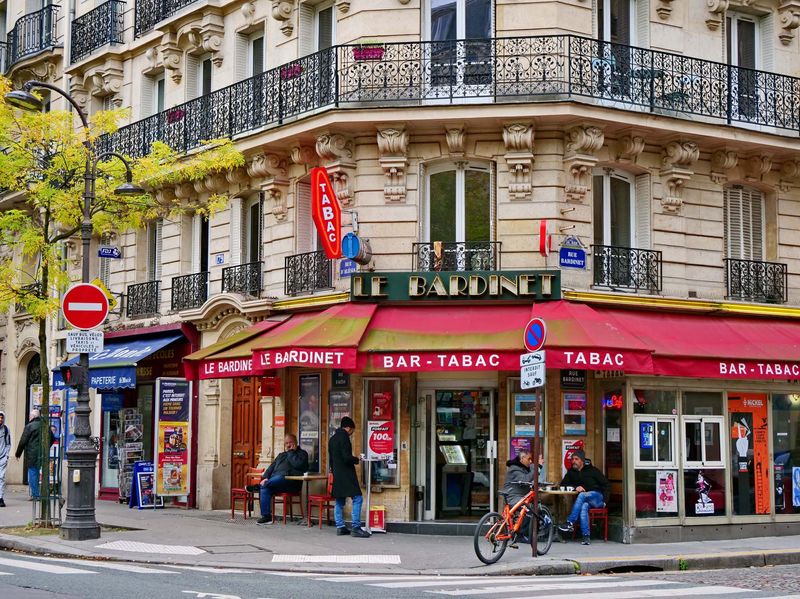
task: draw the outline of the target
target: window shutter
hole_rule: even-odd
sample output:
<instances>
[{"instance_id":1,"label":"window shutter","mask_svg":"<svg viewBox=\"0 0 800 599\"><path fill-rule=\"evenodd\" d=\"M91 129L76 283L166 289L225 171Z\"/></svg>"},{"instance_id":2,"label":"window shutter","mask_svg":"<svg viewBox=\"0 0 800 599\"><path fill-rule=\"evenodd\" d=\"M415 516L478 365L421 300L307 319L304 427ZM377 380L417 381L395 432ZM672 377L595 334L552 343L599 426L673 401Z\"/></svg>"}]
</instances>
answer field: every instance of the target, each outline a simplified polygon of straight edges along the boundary
<instances>
[{"instance_id":1,"label":"window shutter","mask_svg":"<svg viewBox=\"0 0 800 599\"><path fill-rule=\"evenodd\" d=\"M746 210L746 215L749 222L749 232L750 244L746 249L750 255L749 259L759 261L763 260L763 217L764 203L762 193L757 190L751 189L745 189L743 192L743 209Z\"/></svg>"},{"instance_id":2,"label":"window shutter","mask_svg":"<svg viewBox=\"0 0 800 599\"><path fill-rule=\"evenodd\" d=\"M297 183L295 203L296 225L296 250L298 254L313 251L314 247L312 235L311 198L311 193L310 182L306 181L302 181Z\"/></svg>"},{"instance_id":3,"label":"window shutter","mask_svg":"<svg viewBox=\"0 0 800 599\"><path fill-rule=\"evenodd\" d=\"M163 219L158 219L155 224L156 244L156 252L154 264L155 264L154 280L160 280L162 271L162 261L161 259L163 251Z\"/></svg>"},{"instance_id":4,"label":"window shutter","mask_svg":"<svg viewBox=\"0 0 800 599\"><path fill-rule=\"evenodd\" d=\"M635 0L636 30L635 45L644 48L649 48L650 44L649 38L650 32L650 0Z\"/></svg>"},{"instance_id":5,"label":"window shutter","mask_svg":"<svg viewBox=\"0 0 800 599\"><path fill-rule=\"evenodd\" d=\"M760 19L759 27L760 45L760 61L755 65L758 69L766 71L774 71L774 63L775 21L774 13L770 13Z\"/></svg>"},{"instance_id":6,"label":"window shutter","mask_svg":"<svg viewBox=\"0 0 800 599\"><path fill-rule=\"evenodd\" d=\"M257 236L258 250L257 255L255 258L256 261L263 261L263 241L264 219L264 193L260 191L258 199L258 220L257 227L258 225Z\"/></svg>"},{"instance_id":7,"label":"window shutter","mask_svg":"<svg viewBox=\"0 0 800 599\"><path fill-rule=\"evenodd\" d=\"M606 0L593 0L592 5L592 31L596 38L597 39L603 39L603 24L601 20L601 5Z\"/></svg>"},{"instance_id":8,"label":"window shutter","mask_svg":"<svg viewBox=\"0 0 800 599\"><path fill-rule=\"evenodd\" d=\"M145 76L142 80L140 107L140 113L139 118L144 118L155 113L154 91L156 83L153 78Z\"/></svg>"},{"instance_id":9,"label":"window shutter","mask_svg":"<svg viewBox=\"0 0 800 599\"><path fill-rule=\"evenodd\" d=\"M429 218L428 197L428 188L429 184L426 164L419 162L419 170L417 187L419 212L418 220L419 224L418 241L428 241L428 230L427 223Z\"/></svg>"},{"instance_id":10,"label":"window shutter","mask_svg":"<svg viewBox=\"0 0 800 599\"><path fill-rule=\"evenodd\" d=\"M190 100L199 96L199 86L198 79L200 61L196 56L186 55L186 61L185 84L185 92L186 100Z\"/></svg>"},{"instance_id":11,"label":"window shutter","mask_svg":"<svg viewBox=\"0 0 800 599\"><path fill-rule=\"evenodd\" d=\"M249 39L247 36L237 33L235 41L235 76L237 82L245 79L249 76L248 70L249 60Z\"/></svg>"},{"instance_id":12,"label":"window shutter","mask_svg":"<svg viewBox=\"0 0 800 599\"><path fill-rule=\"evenodd\" d=\"M743 259L742 232L742 187L729 187L724 190L724 211L725 233L725 241L726 257L734 259Z\"/></svg>"},{"instance_id":13,"label":"window shutter","mask_svg":"<svg viewBox=\"0 0 800 599\"><path fill-rule=\"evenodd\" d=\"M490 163L490 235L490 240L493 241L497 239L496 226L496 215L497 211L496 206L497 196L496 192L497 172L497 166L495 162Z\"/></svg>"},{"instance_id":14,"label":"window shutter","mask_svg":"<svg viewBox=\"0 0 800 599\"><path fill-rule=\"evenodd\" d=\"M148 249L149 253L148 260L148 271L147 273L148 281L155 281L160 280L161 276L162 231L163 221L159 219L150 224L148 231L149 238L148 241Z\"/></svg>"},{"instance_id":15,"label":"window shutter","mask_svg":"<svg viewBox=\"0 0 800 599\"><path fill-rule=\"evenodd\" d=\"M314 7L305 3L299 4L298 13L299 27L298 42L299 56L305 56L313 53L316 47L315 38L315 33L314 20L315 12Z\"/></svg>"},{"instance_id":16,"label":"window shutter","mask_svg":"<svg viewBox=\"0 0 800 599\"><path fill-rule=\"evenodd\" d=\"M239 197L232 197L229 202L230 218L230 236L231 240L230 249L230 265L238 265L242 263L242 245L241 241L242 237L242 199Z\"/></svg>"},{"instance_id":17,"label":"window shutter","mask_svg":"<svg viewBox=\"0 0 800 599\"><path fill-rule=\"evenodd\" d=\"M99 266L98 277L106 287L110 287L110 259L106 258L99 258ZM100 240L102 245L109 245L111 241L110 236L104 233Z\"/></svg>"},{"instance_id":18,"label":"window shutter","mask_svg":"<svg viewBox=\"0 0 800 599\"><path fill-rule=\"evenodd\" d=\"M254 38L251 42L251 75L256 75L264 72L264 36Z\"/></svg>"},{"instance_id":19,"label":"window shutter","mask_svg":"<svg viewBox=\"0 0 800 599\"><path fill-rule=\"evenodd\" d=\"M317 21L317 33L315 51L327 49L333 45L334 30L335 22L334 24L335 15L333 5L326 8L316 12Z\"/></svg>"},{"instance_id":20,"label":"window shutter","mask_svg":"<svg viewBox=\"0 0 800 599\"><path fill-rule=\"evenodd\" d=\"M651 175L648 173L636 175L635 182L635 205L636 231L636 247L643 249L650 249L651 245L652 215L652 204Z\"/></svg>"},{"instance_id":21,"label":"window shutter","mask_svg":"<svg viewBox=\"0 0 800 599\"><path fill-rule=\"evenodd\" d=\"M201 256L201 243L203 220L202 216L198 214L195 214L192 219L192 245L191 268L191 273L196 273L200 272Z\"/></svg>"}]
</instances>

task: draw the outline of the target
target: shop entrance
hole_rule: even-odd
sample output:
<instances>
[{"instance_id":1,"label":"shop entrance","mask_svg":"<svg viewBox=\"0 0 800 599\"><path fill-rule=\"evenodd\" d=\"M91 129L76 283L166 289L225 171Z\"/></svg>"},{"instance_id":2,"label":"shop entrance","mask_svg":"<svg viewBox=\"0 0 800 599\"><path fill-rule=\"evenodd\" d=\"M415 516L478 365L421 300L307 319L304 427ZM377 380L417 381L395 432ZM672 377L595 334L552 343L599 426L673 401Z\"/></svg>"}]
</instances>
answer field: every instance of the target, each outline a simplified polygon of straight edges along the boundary
<instances>
[{"instance_id":1,"label":"shop entrance","mask_svg":"<svg viewBox=\"0 0 800 599\"><path fill-rule=\"evenodd\" d=\"M476 520L495 506L497 489L496 457L497 453L496 392L491 389L437 388L422 391L419 405L425 409L425 424L418 429L418 460L417 485L424 487L424 519L464 521Z\"/></svg>"},{"instance_id":2,"label":"shop entrance","mask_svg":"<svg viewBox=\"0 0 800 599\"><path fill-rule=\"evenodd\" d=\"M242 488L246 485L245 476L249 468L257 466L261 449L261 417L257 392L258 387L256 378L251 377L233 378L232 435L231 480L232 488Z\"/></svg>"}]
</instances>

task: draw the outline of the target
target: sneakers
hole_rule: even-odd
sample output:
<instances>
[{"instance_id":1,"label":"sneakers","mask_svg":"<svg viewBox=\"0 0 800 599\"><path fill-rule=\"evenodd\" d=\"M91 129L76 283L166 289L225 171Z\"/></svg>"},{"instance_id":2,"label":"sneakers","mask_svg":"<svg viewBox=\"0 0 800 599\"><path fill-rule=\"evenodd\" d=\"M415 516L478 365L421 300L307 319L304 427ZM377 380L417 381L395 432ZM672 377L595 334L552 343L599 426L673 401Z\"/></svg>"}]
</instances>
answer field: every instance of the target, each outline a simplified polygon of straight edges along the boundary
<instances>
[{"instance_id":1,"label":"sneakers","mask_svg":"<svg viewBox=\"0 0 800 599\"><path fill-rule=\"evenodd\" d=\"M587 546L590 545L590 537L588 536L583 536L581 543L581 545Z\"/></svg>"},{"instance_id":2,"label":"sneakers","mask_svg":"<svg viewBox=\"0 0 800 599\"><path fill-rule=\"evenodd\" d=\"M357 527L352 529L351 535L354 537L359 538L368 538L372 535L361 527Z\"/></svg>"},{"instance_id":3,"label":"sneakers","mask_svg":"<svg viewBox=\"0 0 800 599\"><path fill-rule=\"evenodd\" d=\"M572 522L568 521L558 526L558 530L562 533L566 534L570 534L574 532L574 527Z\"/></svg>"},{"instance_id":4,"label":"sneakers","mask_svg":"<svg viewBox=\"0 0 800 599\"><path fill-rule=\"evenodd\" d=\"M337 536L346 536L351 534L351 530L346 527L337 528Z\"/></svg>"},{"instance_id":5,"label":"sneakers","mask_svg":"<svg viewBox=\"0 0 800 599\"><path fill-rule=\"evenodd\" d=\"M6 505L3 498L0 498L0 507L6 507Z\"/></svg>"},{"instance_id":6,"label":"sneakers","mask_svg":"<svg viewBox=\"0 0 800 599\"><path fill-rule=\"evenodd\" d=\"M260 525L268 525L273 524L273 519L271 515L269 516L263 516L257 520L257 524Z\"/></svg>"},{"instance_id":7,"label":"sneakers","mask_svg":"<svg viewBox=\"0 0 800 599\"><path fill-rule=\"evenodd\" d=\"M247 492L254 493L259 493L261 488L261 485L247 485L245 488Z\"/></svg>"}]
</instances>

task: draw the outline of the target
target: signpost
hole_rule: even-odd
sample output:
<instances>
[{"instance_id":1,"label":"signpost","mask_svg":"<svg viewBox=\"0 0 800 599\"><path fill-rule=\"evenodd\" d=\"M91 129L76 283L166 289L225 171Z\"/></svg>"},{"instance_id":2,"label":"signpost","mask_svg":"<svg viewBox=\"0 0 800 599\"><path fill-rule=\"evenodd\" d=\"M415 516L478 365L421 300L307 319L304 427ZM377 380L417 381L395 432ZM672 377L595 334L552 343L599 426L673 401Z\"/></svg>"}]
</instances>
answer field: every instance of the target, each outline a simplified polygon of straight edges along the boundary
<instances>
[{"instance_id":1,"label":"signpost","mask_svg":"<svg viewBox=\"0 0 800 599\"><path fill-rule=\"evenodd\" d=\"M523 336L524 340L524 345L528 352L538 352L544 345L547 331L546 324L543 319L536 317L538 318L532 318L525 327Z\"/></svg>"},{"instance_id":2,"label":"signpost","mask_svg":"<svg viewBox=\"0 0 800 599\"><path fill-rule=\"evenodd\" d=\"M88 283L82 283L73 286L64 294L62 302L62 311L65 319L73 328L86 330L95 328L101 325L108 316L109 306L108 300L103 290L96 286Z\"/></svg>"},{"instance_id":3,"label":"signpost","mask_svg":"<svg viewBox=\"0 0 800 599\"><path fill-rule=\"evenodd\" d=\"M66 342L66 349L67 353L84 353L95 354L103 350L104 346L104 335L102 331L90 330L71 330L67 331Z\"/></svg>"},{"instance_id":4,"label":"signpost","mask_svg":"<svg viewBox=\"0 0 800 599\"><path fill-rule=\"evenodd\" d=\"M115 246L100 246L98 250L98 256L101 258L114 259L118 259L122 258L122 253L120 249Z\"/></svg>"},{"instance_id":5,"label":"signpost","mask_svg":"<svg viewBox=\"0 0 800 599\"><path fill-rule=\"evenodd\" d=\"M574 236L568 236L562 243L559 252L559 267L564 268L586 269L586 249L578 238Z\"/></svg>"},{"instance_id":6,"label":"signpost","mask_svg":"<svg viewBox=\"0 0 800 599\"><path fill-rule=\"evenodd\" d=\"M545 351L538 351L520 355L520 365L521 389L531 389L541 387L545 385L546 374L545 363Z\"/></svg>"}]
</instances>

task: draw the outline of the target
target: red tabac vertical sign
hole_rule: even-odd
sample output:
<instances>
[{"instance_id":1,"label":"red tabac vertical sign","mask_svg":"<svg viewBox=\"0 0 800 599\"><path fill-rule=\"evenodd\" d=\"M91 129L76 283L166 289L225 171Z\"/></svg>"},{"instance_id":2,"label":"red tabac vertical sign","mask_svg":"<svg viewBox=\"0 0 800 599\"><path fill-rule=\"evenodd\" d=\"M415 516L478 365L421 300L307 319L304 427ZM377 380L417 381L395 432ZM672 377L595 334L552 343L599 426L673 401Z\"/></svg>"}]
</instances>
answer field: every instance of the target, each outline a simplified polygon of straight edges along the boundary
<instances>
[{"instance_id":1,"label":"red tabac vertical sign","mask_svg":"<svg viewBox=\"0 0 800 599\"><path fill-rule=\"evenodd\" d=\"M311 169L312 217L327 257L332 259L341 257L341 246L342 242L341 229L341 210L326 169L322 166Z\"/></svg>"}]
</instances>

